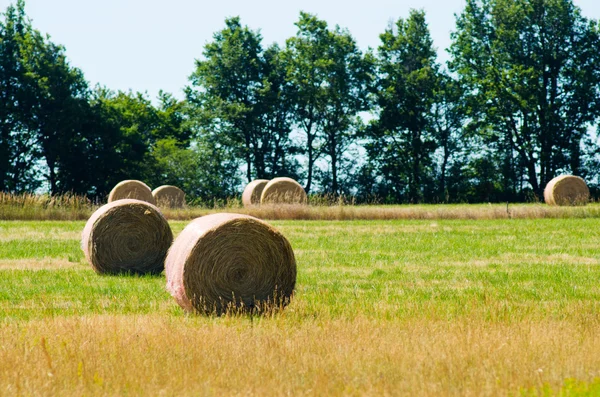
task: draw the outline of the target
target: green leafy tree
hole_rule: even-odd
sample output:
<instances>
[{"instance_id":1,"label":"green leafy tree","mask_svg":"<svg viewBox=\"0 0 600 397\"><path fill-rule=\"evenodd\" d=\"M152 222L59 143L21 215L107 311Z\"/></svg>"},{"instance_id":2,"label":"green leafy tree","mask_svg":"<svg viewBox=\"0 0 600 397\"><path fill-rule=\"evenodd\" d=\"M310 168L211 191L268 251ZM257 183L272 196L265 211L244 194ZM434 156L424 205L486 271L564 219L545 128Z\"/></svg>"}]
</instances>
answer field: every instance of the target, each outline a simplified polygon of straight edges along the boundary
<instances>
[{"instance_id":1,"label":"green leafy tree","mask_svg":"<svg viewBox=\"0 0 600 397\"><path fill-rule=\"evenodd\" d=\"M205 46L202 59L196 62L196 70L190 78L191 86L186 89L187 100L191 107L189 117L193 118L197 136L201 140L208 140L231 152L232 157L242 160L239 164L245 166L246 178L250 182L254 177L267 178L290 173L295 163L288 153L293 152L289 136L291 127L289 86L285 80L285 69L278 46L272 46L264 50L261 43L262 39L259 33L241 25L240 19L236 17L225 20L226 27L214 35L214 40Z\"/></svg>"},{"instance_id":2,"label":"green leafy tree","mask_svg":"<svg viewBox=\"0 0 600 397\"><path fill-rule=\"evenodd\" d=\"M254 166L256 177L269 179L278 176L289 176L295 178L301 177L300 168L295 157L299 151L290 139L293 123L293 93L292 88L286 77L287 70L284 55L278 45L274 44L265 50L261 58L261 84L257 94L257 101L254 106L260 128L260 133L253 136L254 160Z\"/></svg>"},{"instance_id":3,"label":"green leafy tree","mask_svg":"<svg viewBox=\"0 0 600 397\"><path fill-rule=\"evenodd\" d=\"M31 116L32 109L28 108L27 93L24 80L27 73L22 57L24 48L31 39L32 26L24 11L24 2L20 0L14 5L9 5L3 14L4 20L0 22L0 190L18 192L35 189L41 184L32 166L38 156L35 144L35 138L30 132L26 125Z\"/></svg>"},{"instance_id":4,"label":"green leafy tree","mask_svg":"<svg viewBox=\"0 0 600 397\"><path fill-rule=\"evenodd\" d=\"M214 41L205 45L202 59L196 61L196 70L190 78L192 86L187 89L187 100L196 107L195 115L206 134L213 134L218 138L222 138L222 144L230 148L234 152L236 157L245 159L246 177L250 182L253 174L252 159L252 143L258 124L255 112L255 106L261 83L261 57L262 50L260 34L242 25L238 17L225 20L226 28L214 34Z\"/></svg>"},{"instance_id":5,"label":"green leafy tree","mask_svg":"<svg viewBox=\"0 0 600 397\"><path fill-rule=\"evenodd\" d=\"M440 83L439 67L436 62L436 54L423 11L411 10L408 19L399 19L395 25L390 27L380 36L381 44L378 50L377 65L379 74L375 95L377 119L372 122L368 130L371 142L366 146L372 161L376 161L384 186L382 193L395 199L416 202L424 201L434 190L432 183L433 168L432 156L437 146L435 138L432 118L433 108L436 101L436 91Z\"/></svg>"},{"instance_id":6,"label":"green leafy tree","mask_svg":"<svg viewBox=\"0 0 600 397\"><path fill-rule=\"evenodd\" d=\"M464 90L458 81L446 74L440 73L439 78L434 94L435 99L432 109L432 115L433 134L439 153L438 165L439 171L438 178L438 201L447 203L453 199L448 188L448 172L450 167L460 167L465 163L464 159L468 157L468 153L476 148L476 144L472 138L465 133L464 125L467 115L466 105L464 101Z\"/></svg>"},{"instance_id":7,"label":"green leafy tree","mask_svg":"<svg viewBox=\"0 0 600 397\"><path fill-rule=\"evenodd\" d=\"M581 140L590 124L598 118L600 106L600 70L597 65L600 61L600 38L597 22L586 19L571 0L467 0L466 8L457 19L457 29L453 36L451 69L457 73L469 94L471 123L476 125L487 143L504 153L504 174L512 179L512 185L516 186L523 169L528 183L539 196L547 182L559 172L569 171L575 174L581 173Z\"/></svg>"},{"instance_id":8,"label":"green leafy tree","mask_svg":"<svg viewBox=\"0 0 600 397\"><path fill-rule=\"evenodd\" d=\"M302 12L296 25L298 29L297 35L287 40L286 51L288 70L287 76L293 87L295 107L295 121L303 135L305 152L307 159L307 181L305 189L309 193L312 187L316 161L324 154L329 157L331 170L329 179L330 185L325 189L335 194L340 193L339 178L339 169L344 154L350 145L356 141L356 132L362 123L361 119L357 117L358 113L368 109L367 88L372 77L370 57L361 53L350 33L337 27L333 30L329 29L327 23L313 15Z\"/></svg>"},{"instance_id":9,"label":"green leafy tree","mask_svg":"<svg viewBox=\"0 0 600 397\"><path fill-rule=\"evenodd\" d=\"M81 130L84 124L82 117L86 111L89 94L88 86L81 71L70 66L67 62L63 47L56 45L33 29L28 35L28 39L23 45L21 54L26 72L23 82L26 93L24 102L31 113L26 123L31 136L35 138L35 146L44 162L47 171L42 177L48 181L51 194L63 193L66 187L74 187L62 180L63 160L79 156L78 146L76 142L85 131Z\"/></svg>"}]
</instances>

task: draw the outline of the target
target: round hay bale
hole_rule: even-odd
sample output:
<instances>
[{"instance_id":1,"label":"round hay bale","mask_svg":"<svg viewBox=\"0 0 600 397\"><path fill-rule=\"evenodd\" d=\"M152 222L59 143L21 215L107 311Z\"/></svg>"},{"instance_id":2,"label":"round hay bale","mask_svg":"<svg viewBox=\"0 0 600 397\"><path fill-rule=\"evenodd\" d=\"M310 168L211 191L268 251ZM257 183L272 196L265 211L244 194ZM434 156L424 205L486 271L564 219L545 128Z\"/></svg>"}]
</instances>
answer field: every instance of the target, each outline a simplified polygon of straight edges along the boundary
<instances>
[{"instance_id":1,"label":"round hay bale","mask_svg":"<svg viewBox=\"0 0 600 397\"><path fill-rule=\"evenodd\" d=\"M545 202L549 205L568 206L585 205L589 202L590 193L586 183L582 178L576 176L564 175L552 179L547 185L544 191L544 196Z\"/></svg>"},{"instance_id":2,"label":"round hay bale","mask_svg":"<svg viewBox=\"0 0 600 397\"><path fill-rule=\"evenodd\" d=\"M157 206L161 207L170 208L183 208L185 205L185 194L182 190L175 186L169 185L164 185L159 187L152 191L152 196L153 196Z\"/></svg>"},{"instance_id":3,"label":"round hay bale","mask_svg":"<svg viewBox=\"0 0 600 397\"><path fill-rule=\"evenodd\" d=\"M261 196L264 188L270 180L261 179L257 179L249 183L244 190L242 196L242 202L244 207L248 207L260 204Z\"/></svg>"},{"instance_id":4,"label":"round hay bale","mask_svg":"<svg viewBox=\"0 0 600 397\"><path fill-rule=\"evenodd\" d=\"M264 188L261 195L261 204L307 204L307 197L306 193L301 185L293 179L285 177L271 179Z\"/></svg>"},{"instance_id":5,"label":"round hay bale","mask_svg":"<svg viewBox=\"0 0 600 397\"><path fill-rule=\"evenodd\" d=\"M81 245L87 260L96 272L102 274L119 274L123 273L146 274L159 274L164 268L164 261L168 250L173 240L173 234L167 221L158 208L153 205L143 201L131 199L123 199L104 205L94 212L87 222L82 234L82 241Z\"/></svg>"},{"instance_id":6,"label":"round hay bale","mask_svg":"<svg viewBox=\"0 0 600 397\"><path fill-rule=\"evenodd\" d=\"M108 198L109 203L117 200L126 199L135 199L144 201L155 204L151 189L143 182L136 180L124 180L126 181L119 182L111 191Z\"/></svg>"},{"instance_id":7,"label":"round hay bale","mask_svg":"<svg viewBox=\"0 0 600 397\"><path fill-rule=\"evenodd\" d=\"M288 304L295 286L296 276L296 264L292 247L284 236L265 222L247 215L238 214L219 213L198 218L192 221L179 235L170 249L165 262L165 269L167 280L167 289L181 307L188 311L196 311L200 313L220 315L231 310L236 311L264 311L280 308Z\"/></svg>"}]
</instances>

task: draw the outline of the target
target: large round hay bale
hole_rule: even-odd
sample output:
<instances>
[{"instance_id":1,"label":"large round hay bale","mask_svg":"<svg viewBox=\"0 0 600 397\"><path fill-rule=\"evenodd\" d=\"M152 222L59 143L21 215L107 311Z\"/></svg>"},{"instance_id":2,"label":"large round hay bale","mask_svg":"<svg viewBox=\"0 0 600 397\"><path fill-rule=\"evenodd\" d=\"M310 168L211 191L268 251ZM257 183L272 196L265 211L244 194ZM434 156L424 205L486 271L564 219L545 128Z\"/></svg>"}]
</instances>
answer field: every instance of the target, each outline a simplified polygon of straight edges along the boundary
<instances>
[{"instance_id":1,"label":"large round hay bale","mask_svg":"<svg viewBox=\"0 0 600 397\"><path fill-rule=\"evenodd\" d=\"M151 189L143 182L136 180L124 180L126 181L119 182L111 191L108 198L109 203L117 200L126 199L135 199L144 201L155 204Z\"/></svg>"},{"instance_id":2,"label":"large round hay bale","mask_svg":"<svg viewBox=\"0 0 600 397\"><path fill-rule=\"evenodd\" d=\"M168 291L185 310L208 314L222 314L228 311L263 311L282 307L288 304L295 286L296 276L296 264L292 247L284 236L265 222L247 215L220 213L195 219L182 231L173 244L168 253L165 264Z\"/></svg>"},{"instance_id":3,"label":"large round hay bale","mask_svg":"<svg viewBox=\"0 0 600 397\"><path fill-rule=\"evenodd\" d=\"M264 188L261 195L261 204L307 204L307 196L303 187L293 179L285 177L281 177L279 178L275 178L268 182Z\"/></svg>"},{"instance_id":4,"label":"large round hay bale","mask_svg":"<svg viewBox=\"0 0 600 397\"><path fill-rule=\"evenodd\" d=\"M564 175L552 179L547 185L544 191L544 196L545 202L549 205L568 206L581 205L585 205L589 202L590 193L586 183L582 178L576 176Z\"/></svg>"},{"instance_id":5,"label":"large round hay bale","mask_svg":"<svg viewBox=\"0 0 600 397\"><path fill-rule=\"evenodd\" d=\"M104 205L94 212L87 222L82 234L82 248L86 258L96 272L102 274L117 274L124 273L147 274L159 274L164 268L164 261L168 250L173 240L173 234L167 221L157 207L144 201L129 199L123 199Z\"/></svg>"},{"instance_id":6,"label":"large round hay bale","mask_svg":"<svg viewBox=\"0 0 600 397\"><path fill-rule=\"evenodd\" d=\"M159 187L152 191L153 196L157 206L161 207L170 208L183 208L185 205L185 194L182 190L175 186L169 185L164 185Z\"/></svg>"},{"instance_id":7,"label":"large round hay bale","mask_svg":"<svg viewBox=\"0 0 600 397\"><path fill-rule=\"evenodd\" d=\"M260 204L261 196L264 188L270 180L262 179L258 179L249 183L244 190L242 196L242 202L244 207L248 207Z\"/></svg>"}]
</instances>

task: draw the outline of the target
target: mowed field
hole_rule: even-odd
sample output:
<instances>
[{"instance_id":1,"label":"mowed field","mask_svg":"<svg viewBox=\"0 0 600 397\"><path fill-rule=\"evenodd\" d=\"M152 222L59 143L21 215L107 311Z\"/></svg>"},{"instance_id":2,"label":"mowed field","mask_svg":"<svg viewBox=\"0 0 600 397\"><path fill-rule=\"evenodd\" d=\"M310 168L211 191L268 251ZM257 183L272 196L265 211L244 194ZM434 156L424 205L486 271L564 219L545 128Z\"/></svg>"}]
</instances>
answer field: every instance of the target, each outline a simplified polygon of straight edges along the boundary
<instances>
[{"instance_id":1,"label":"mowed field","mask_svg":"<svg viewBox=\"0 0 600 397\"><path fill-rule=\"evenodd\" d=\"M165 277L131 277L97 276L85 262L79 246L83 221L0 221L0 395L468 395L600 395L600 218L580 219L412 220L344 221L270 221L292 242L299 268L295 298L283 312L264 317L240 316L206 317L185 314L165 290ZM186 221L170 221L176 235L184 228Z\"/></svg>"}]
</instances>

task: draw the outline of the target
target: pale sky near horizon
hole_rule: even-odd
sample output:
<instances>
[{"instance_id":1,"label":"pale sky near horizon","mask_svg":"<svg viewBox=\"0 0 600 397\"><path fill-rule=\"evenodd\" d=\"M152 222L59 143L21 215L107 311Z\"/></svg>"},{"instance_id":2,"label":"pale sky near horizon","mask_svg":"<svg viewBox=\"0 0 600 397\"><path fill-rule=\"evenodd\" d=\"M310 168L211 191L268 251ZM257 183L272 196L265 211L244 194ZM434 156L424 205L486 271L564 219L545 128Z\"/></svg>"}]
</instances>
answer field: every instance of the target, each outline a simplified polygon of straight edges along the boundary
<instances>
[{"instance_id":1,"label":"pale sky near horizon","mask_svg":"<svg viewBox=\"0 0 600 397\"><path fill-rule=\"evenodd\" d=\"M204 44L212 40L213 33L223 28L225 18L239 15L243 24L262 33L264 47L274 42L282 44L296 33L295 23L301 11L310 12L327 21L330 26L338 25L349 30L362 49L379 46L379 36L390 22L407 16L411 8L424 9L434 43L443 62L448 58L444 50L450 45L450 33L456 24L454 14L462 12L466 0L411 0L329 1L325 0L283 1L271 0L206 2L189 0L108 0L98 1L74 0L26 0L26 13L33 21L34 27L45 34L49 34L53 42L64 45L71 65L80 68L92 86L98 83L114 90L146 92L153 100L160 89L172 93L181 98L189 76L194 69L194 60L201 57ZM573 0L587 18L600 19L600 0ZM4 11L15 0L0 0L0 11Z\"/></svg>"}]
</instances>

